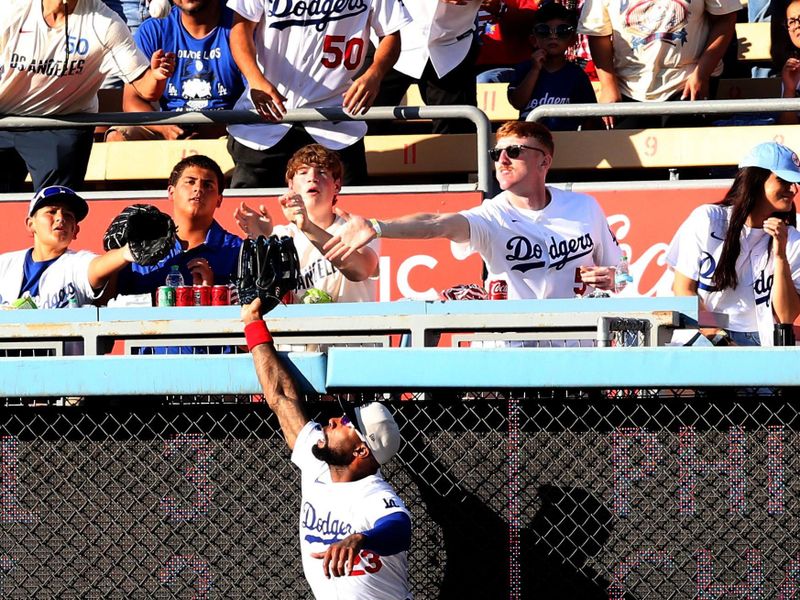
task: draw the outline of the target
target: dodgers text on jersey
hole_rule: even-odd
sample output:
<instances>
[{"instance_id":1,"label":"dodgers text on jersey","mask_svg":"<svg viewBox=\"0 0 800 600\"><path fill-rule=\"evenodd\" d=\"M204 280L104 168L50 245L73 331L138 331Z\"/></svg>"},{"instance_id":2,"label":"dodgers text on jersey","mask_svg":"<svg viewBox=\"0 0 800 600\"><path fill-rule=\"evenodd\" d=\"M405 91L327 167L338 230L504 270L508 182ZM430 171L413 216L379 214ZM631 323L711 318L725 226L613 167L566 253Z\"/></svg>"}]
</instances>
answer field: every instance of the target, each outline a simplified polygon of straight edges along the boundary
<instances>
[{"instance_id":1,"label":"dodgers text on jersey","mask_svg":"<svg viewBox=\"0 0 800 600\"><path fill-rule=\"evenodd\" d=\"M590 233L588 232L578 237L558 240L551 235L547 248L550 263L549 268L559 270L563 269L566 264L592 253L595 245ZM506 248L511 252L505 257L508 262L518 263L511 266L512 270L524 273L533 269L545 267L546 263L543 259L544 251L539 243L533 243L527 238L523 236L514 236L507 241Z\"/></svg>"},{"instance_id":2,"label":"dodgers text on jersey","mask_svg":"<svg viewBox=\"0 0 800 600\"><path fill-rule=\"evenodd\" d=\"M345 19L366 12L369 8L364 0L274 0L271 5L269 15L282 21L272 22L269 27L281 30L294 26L306 27L314 25L317 31L324 31L330 22Z\"/></svg>"}]
</instances>

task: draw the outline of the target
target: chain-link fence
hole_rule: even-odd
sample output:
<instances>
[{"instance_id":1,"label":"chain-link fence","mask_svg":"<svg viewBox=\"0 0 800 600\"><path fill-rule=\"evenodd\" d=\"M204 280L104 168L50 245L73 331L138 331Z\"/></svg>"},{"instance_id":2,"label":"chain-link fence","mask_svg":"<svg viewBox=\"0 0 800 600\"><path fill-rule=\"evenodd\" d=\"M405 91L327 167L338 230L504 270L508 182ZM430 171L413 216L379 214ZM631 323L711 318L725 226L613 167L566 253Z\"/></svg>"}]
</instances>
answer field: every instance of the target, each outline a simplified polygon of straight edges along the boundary
<instances>
[{"instance_id":1,"label":"chain-link fence","mask_svg":"<svg viewBox=\"0 0 800 600\"><path fill-rule=\"evenodd\" d=\"M418 395L374 394L394 410L405 441L398 457L383 470L414 515L410 573L415 598L753 598L794 597L800 571L798 532L798 410L791 399L795 390L722 388L698 390L541 390L502 392L427 391ZM12 598L310 598L302 573L297 536L300 482L271 411L255 397L74 398L76 406L28 405L28 400L6 399L0 418L2 481L0 488L0 595ZM338 414L337 402L308 397L308 412L322 419Z\"/></svg>"}]
</instances>

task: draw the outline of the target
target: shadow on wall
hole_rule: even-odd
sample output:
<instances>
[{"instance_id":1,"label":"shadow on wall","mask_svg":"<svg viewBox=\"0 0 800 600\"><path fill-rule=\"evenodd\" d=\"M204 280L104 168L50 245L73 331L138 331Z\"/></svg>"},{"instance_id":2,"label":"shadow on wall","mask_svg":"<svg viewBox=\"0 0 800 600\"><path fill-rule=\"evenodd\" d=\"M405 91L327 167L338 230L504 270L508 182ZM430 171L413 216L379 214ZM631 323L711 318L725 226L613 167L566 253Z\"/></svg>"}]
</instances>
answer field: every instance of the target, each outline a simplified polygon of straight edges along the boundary
<instances>
[{"instance_id":1,"label":"shadow on wall","mask_svg":"<svg viewBox=\"0 0 800 600\"><path fill-rule=\"evenodd\" d=\"M471 598L508 599L510 594L509 569L509 526L505 518L474 493L465 489L461 481L455 481L446 465L432 455L430 439L420 434L413 440L402 445L400 455L409 476L418 487L421 499L431 519L441 528L445 561L439 598L443 600ZM611 512L586 489L546 485L538 488L535 501L540 505L532 520L520 532L522 598L562 600L566 598L607 599L609 582L587 565L590 559L599 553L610 536L612 521Z\"/></svg>"}]
</instances>

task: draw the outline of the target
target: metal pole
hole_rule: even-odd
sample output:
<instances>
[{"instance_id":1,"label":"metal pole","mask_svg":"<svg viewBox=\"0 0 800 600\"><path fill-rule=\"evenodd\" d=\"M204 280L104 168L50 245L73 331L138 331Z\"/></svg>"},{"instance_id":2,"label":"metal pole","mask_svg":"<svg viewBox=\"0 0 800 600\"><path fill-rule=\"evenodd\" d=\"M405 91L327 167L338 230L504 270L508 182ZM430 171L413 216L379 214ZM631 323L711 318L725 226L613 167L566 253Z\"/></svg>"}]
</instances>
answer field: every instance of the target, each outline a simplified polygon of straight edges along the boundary
<instances>
[{"instance_id":1,"label":"metal pole","mask_svg":"<svg viewBox=\"0 0 800 600\"><path fill-rule=\"evenodd\" d=\"M485 194L489 192L491 184L491 162L488 155L489 141L491 131L488 117L477 107L465 105L448 105L444 106L422 106L372 107L364 115L352 116L340 107L288 110L282 122L293 122L373 120L463 118L472 121L476 127L478 187ZM51 129L73 127L77 125L112 125L183 124L232 123L261 124L265 121L253 111L220 110L177 113L171 112L146 112L84 113L54 117L12 116L0 117L0 129L43 128Z\"/></svg>"},{"instance_id":2,"label":"metal pole","mask_svg":"<svg viewBox=\"0 0 800 600\"><path fill-rule=\"evenodd\" d=\"M632 102L605 104L584 104L542 105L537 107L528 114L526 121L539 121L547 117L588 117L646 115L709 114L742 113L800 112L800 99L745 99L741 100L708 100L673 102Z\"/></svg>"}]
</instances>

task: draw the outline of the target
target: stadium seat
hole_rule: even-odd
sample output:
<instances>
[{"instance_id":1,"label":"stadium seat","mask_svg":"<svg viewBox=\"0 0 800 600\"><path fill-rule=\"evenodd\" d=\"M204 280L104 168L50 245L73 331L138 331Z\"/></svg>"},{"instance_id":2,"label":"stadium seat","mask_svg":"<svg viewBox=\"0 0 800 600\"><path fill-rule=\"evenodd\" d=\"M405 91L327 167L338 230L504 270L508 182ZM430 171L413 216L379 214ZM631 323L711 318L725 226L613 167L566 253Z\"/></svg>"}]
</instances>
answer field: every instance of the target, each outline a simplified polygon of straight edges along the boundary
<instances>
[{"instance_id":1,"label":"stadium seat","mask_svg":"<svg viewBox=\"0 0 800 600\"><path fill-rule=\"evenodd\" d=\"M553 168L581 170L600 168L659 168L707 166L736 166L741 158L743 148L750 148L761 142L776 140L792 147L800 147L800 126L751 126L625 130L570 132L559 132L554 134L556 149Z\"/></svg>"},{"instance_id":2,"label":"stadium seat","mask_svg":"<svg viewBox=\"0 0 800 600\"><path fill-rule=\"evenodd\" d=\"M751 147L763 141L776 140L793 147L800 147L800 127L774 126L753 126L562 132L554 133L556 151L553 170L586 170L616 168L657 168L736 165L741 157L741 149ZM471 134L435 135L409 135L369 136L365 139L369 172L374 176L449 173L474 173L476 169L475 137ZM234 168L224 139L215 140L143 141L94 145L86 181L106 181L166 179L172 165L185 156L192 154L205 154L217 160L226 172Z\"/></svg>"},{"instance_id":3,"label":"stadium seat","mask_svg":"<svg viewBox=\"0 0 800 600\"><path fill-rule=\"evenodd\" d=\"M742 78L740 79L722 79L720 80L716 98L721 100L734 99L771 98L780 98L781 94L781 82L780 78Z\"/></svg>"},{"instance_id":4,"label":"stadium seat","mask_svg":"<svg viewBox=\"0 0 800 600\"><path fill-rule=\"evenodd\" d=\"M760 22L758 23L736 23L736 33L738 44L738 59L744 61L770 61L770 22Z\"/></svg>"},{"instance_id":5,"label":"stadium seat","mask_svg":"<svg viewBox=\"0 0 800 600\"><path fill-rule=\"evenodd\" d=\"M173 165L186 156L194 154L204 154L218 162L224 171L229 172L234 166L226 147L226 139L210 140L138 141L111 143L98 143L94 145L86 177L87 181L111 181L167 179ZM402 135L368 136L365 140L369 173L373 175L403 175L449 173L471 173L477 170L475 136L471 134L455 134L447 136L429 134L425 135Z\"/></svg>"},{"instance_id":6,"label":"stadium seat","mask_svg":"<svg viewBox=\"0 0 800 600\"><path fill-rule=\"evenodd\" d=\"M484 111L491 122L501 122L509 120L514 120L519 117L519 113L509 102L507 98L507 84L501 83L493 83L489 84L478 84L477 91L478 108ZM413 85L409 89L402 103L408 106L425 106L417 86Z\"/></svg>"}]
</instances>

